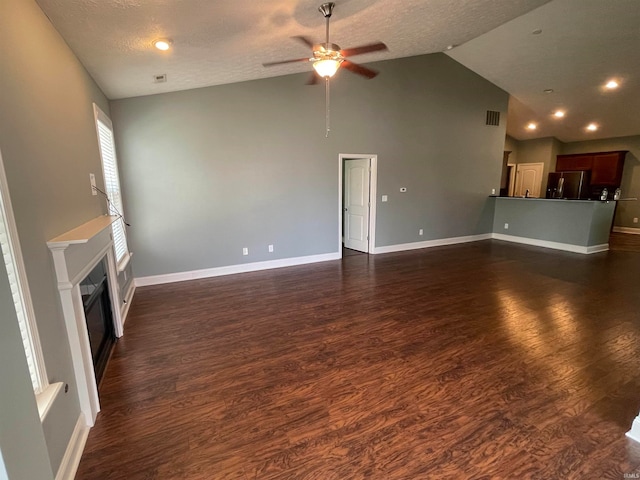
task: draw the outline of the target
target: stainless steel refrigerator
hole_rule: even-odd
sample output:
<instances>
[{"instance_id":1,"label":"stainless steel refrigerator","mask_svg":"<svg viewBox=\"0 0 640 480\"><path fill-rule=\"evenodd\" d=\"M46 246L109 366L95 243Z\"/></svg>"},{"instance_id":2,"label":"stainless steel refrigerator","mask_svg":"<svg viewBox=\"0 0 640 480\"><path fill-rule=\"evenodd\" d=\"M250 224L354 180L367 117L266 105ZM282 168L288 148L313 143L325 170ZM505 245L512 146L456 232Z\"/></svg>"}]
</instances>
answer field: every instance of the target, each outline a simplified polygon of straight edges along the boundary
<instances>
[{"instance_id":1,"label":"stainless steel refrigerator","mask_svg":"<svg viewBox=\"0 0 640 480\"><path fill-rule=\"evenodd\" d=\"M590 178L589 171L568 171L566 172L553 172L549 173L547 188L546 198L582 199L588 199L590 195L589 182Z\"/></svg>"}]
</instances>

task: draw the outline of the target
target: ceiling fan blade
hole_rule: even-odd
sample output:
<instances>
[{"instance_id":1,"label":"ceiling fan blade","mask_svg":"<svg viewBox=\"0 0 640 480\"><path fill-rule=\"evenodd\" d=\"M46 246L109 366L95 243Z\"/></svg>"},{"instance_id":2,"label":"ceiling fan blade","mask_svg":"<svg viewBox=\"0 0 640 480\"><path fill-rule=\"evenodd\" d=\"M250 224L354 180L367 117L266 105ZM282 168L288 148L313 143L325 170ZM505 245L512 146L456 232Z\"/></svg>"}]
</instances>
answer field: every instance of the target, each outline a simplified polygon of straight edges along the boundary
<instances>
[{"instance_id":1,"label":"ceiling fan blade","mask_svg":"<svg viewBox=\"0 0 640 480\"><path fill-rule=\"evenodd\" d=\"M306 85L315 85L319 83L319 76L315 73L317 72L312 72L308 79L308 80L306 83Z\"/></svg>"},{"instance_id":2,"label":"ceiling fan blade","mask_svg":"<svg viewBox=\"0 0 640 480\"><path fill-rule=\"evenodd\" d=\"M275 66L285 64L300 62L308 62L310 58L306 57L304 58L294 59L282 61L270 62L261 64L265 67Z\"/></svg>"},{"instance_id":3,"label":"ceiling fan blade","mask_svg":"<svg viewBox=\"0 0 640 480\"><path fill-rule=\"evenodd\" d=\"M295 39L303 43L310 48L313 48L314 44L312 40L305 36L300 35L298 36L294 36L290 38Z\"/></svg>"},{"instance_id":4,"label":"ceiling fan blade","mask_svg":"<svg viewBox=\"0 0 640 480\"><path fill-rule=\"evenodd\" d=\"M345 60L341 63L341 67L345 68L353 73L361 75L369 79L371 79L377 76L378 72L358 64L356 64L347 60Z\"/></svg>"},{"instance_id":5,"label":"ceiling fan blade","mask_svg":"<svg viewBox=\"0 0 640 480\"><path fill-rule=\"evenodd\" d=\"M377 42L372 44L341 50L342 55L345 57L353 56L372 52L386 50L389 48L385 44L381 42Z\"/></svg>"}]
</instances>

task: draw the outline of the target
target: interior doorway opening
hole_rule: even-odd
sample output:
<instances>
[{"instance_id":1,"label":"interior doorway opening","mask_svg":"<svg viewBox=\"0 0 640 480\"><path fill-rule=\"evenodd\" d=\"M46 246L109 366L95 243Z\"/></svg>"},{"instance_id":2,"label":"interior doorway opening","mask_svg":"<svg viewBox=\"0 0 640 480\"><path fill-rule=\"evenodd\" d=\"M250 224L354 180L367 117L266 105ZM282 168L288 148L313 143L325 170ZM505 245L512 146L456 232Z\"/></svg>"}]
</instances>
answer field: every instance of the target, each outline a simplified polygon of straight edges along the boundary
<instances>
[{"instance_id":1,"label":"interior doorway opening","mask_svg":"<svg viewBox=\"0 0 640 480\"><path fill-rule=\"evenodd\" d=\"M338 251L342 252L343 247L355 251L366 253L374 253L375 241L375 226L377 171L377 155L367 154L339 154L339 228Z\"/></svg>"}]
</instances>

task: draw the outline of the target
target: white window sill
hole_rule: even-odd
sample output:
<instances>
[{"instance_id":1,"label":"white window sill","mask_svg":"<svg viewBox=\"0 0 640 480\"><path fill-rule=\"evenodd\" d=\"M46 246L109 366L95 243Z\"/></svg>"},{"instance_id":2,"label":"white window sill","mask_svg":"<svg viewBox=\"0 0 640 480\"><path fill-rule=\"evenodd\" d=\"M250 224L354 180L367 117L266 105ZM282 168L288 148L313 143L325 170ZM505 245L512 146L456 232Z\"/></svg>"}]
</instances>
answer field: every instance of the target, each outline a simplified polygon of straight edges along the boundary
<instances>
[{"instance_id":1,"label":"white window sill","mask_svg":"<svg viewBox=\"0 0 640 480\"><path fill-rule=\"evenodd\" d=\"M36 395L37 405L41 421L44 421L49 411L55 400L58 396L62 390L64 385L61 381L56 383L50 384L40 393Z\"/></svg>"},{"instance_id":2,"label":"white window sill","mask_svg":"<svg viewBox=\"0 0 640 480\"><path fill-rule=\"evenodd\" d=\"M117 268L118 274L122 272L126 269L130 262L131 257L133 254L132 252L128 252L120 261L117 266Z\"/></svg>"}]
</instances>

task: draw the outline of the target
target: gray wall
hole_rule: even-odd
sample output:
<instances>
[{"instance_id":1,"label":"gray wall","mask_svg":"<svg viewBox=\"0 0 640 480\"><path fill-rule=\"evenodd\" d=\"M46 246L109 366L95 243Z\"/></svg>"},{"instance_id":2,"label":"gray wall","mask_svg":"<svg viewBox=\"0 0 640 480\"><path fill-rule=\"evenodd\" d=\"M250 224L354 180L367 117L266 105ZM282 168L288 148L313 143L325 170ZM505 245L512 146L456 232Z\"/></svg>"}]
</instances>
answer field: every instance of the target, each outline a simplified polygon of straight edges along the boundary
<instances>
[{"instance_id":1,"label":"gray wall","mask_svg":"<svg viewBox=\"0 0 640 480\"><path fill-rule=\"evenodd\" d=\"M495 233L540 240L582 246L586 247L608 243L611 221L615 206L613 202L529 199L510 197L512 198L496 198L493 231ZM509 225L508 229L504 228L505 224Z\"/></svg>"},{"instance_id":2,"label":"gray wall","mask_svg":"<svg viewBox=\"0 0 640 480\"><path fill-rule=\"evenodd\" d=\"M104 201L91 195L88 175L95 172L99 185L103 185L92 107L94 101L108 113L108 101L33 0L2 0L0 16L0 149L2 154L32 297L48 375L51 382L63 381L70 385L70 392L58 398L42 426L53 471L57 470L80 412L63 318L61 313L52 260L46 241L105 212ZM31 402L22 402L25 415L33 415ZM5 463L12 461L5 456Z\"/></svg>"},{"instance_id":3,"label":"gray wall","mask_svg":"<svg viewBox=\"0 0 640 480\"><path fill-rule=\"evenodd\" d=\"M543 177L542 179L540 196L544 198L546 191L549 172L555 171L556 157L559 152L561 143L553 137L548 137L537 139L522 141L518 141L508 136L505 145L505 150L511 149L513 152L510 156L510 163L544 163ZM506 148L508 144L510 148Z\"/></svg>"},{"instance_id":4,"label":"gray wall","mask_svg":"<svg viewBox=\"0 0 640 480\"><path fill-rule=\"evenodd\" d=\"M625 150L629 151L626 156L621 187L623 193L623 197L633 197L640 198L640 135L623 137L581 142L575 142L563 144L561 153L568 154L606 151ZM617 207L614 225L619 227L636 228L640 228L640 223L633 223L633 218L640 218L640 201L635 201L631 202L619 202Z\"/></svg>"},{"instance_id":5,"label":"gray wall","mask_svg":"<svg viewBox=\"0 0 640 480\"><path fill-rule=\"evenodd\" d=\"M303 74L152 96L120 100L111 103L125 196L125 206L129 219L134 268L136 277L187 271L266 260L336 252L338 240L338 153L378 154L378 198L387 193L390 201L378 204L376 246L381 246L490 232L492 223L481 220L487 195L499 187L505 127L484 126L486 109L501 111L506 118L507 94L446 56L437 54L376 63L381 75L370 82L342 70L331 84L331 136L324 137L324 88L304 86L308 74ZM275 253L267 254L267 244L275 245ZM249 247L250 256L242 256L242 247ZM407 187L407 193L399 194L399 187ZM426 235L417 236L421 227Z\"/></svg>"},{"instance_id":6,"label":"gray wall","mask_svg":"<svg viewBox=\"0 0 640 480\"><path fill-rule=\"evenodd\" d=\"M4 262L0 261L0 386L0 451L2 456L0 460L0 479L4 475L2 471L4 462L9 479L23 480L33 479L42 480L53 479L42 426L39 419L26 359L22 343L8 278Z\"/></svg>"}]
</instances>

